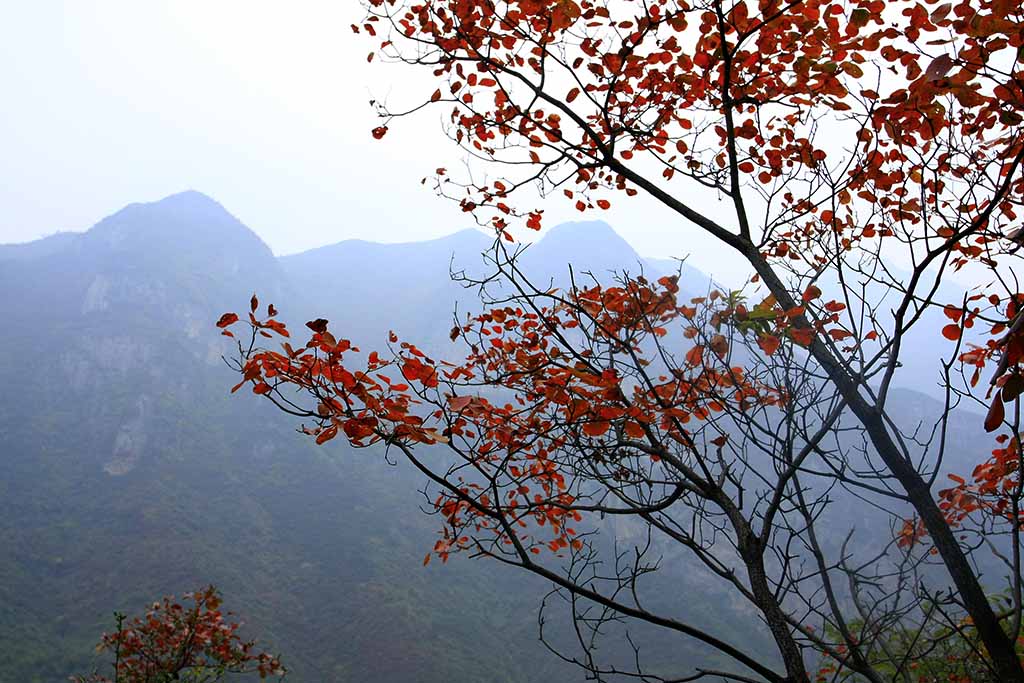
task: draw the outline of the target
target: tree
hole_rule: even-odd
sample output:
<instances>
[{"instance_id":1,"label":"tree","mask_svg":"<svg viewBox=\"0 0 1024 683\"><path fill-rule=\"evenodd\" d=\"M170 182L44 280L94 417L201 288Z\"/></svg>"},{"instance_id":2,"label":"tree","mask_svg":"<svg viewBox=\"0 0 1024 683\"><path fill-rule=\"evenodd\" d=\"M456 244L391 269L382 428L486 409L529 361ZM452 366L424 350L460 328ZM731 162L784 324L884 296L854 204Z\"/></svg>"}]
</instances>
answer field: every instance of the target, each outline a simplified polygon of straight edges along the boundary
<instances>
[{"instance_id":1,"label":"tree","mask_svg":"<svg viewBox=\"0 0 1024 683\"><path fill-rule=\"evenodd\" d=\"M470 552L538 573L569 594L578 631L597 634L610 618L642 621L707 643L740 665L738 671L690 673L743 680L806 681L811 652L828 658L835 679L910 680L924 646L890 647L909 633L934 635L934 648L968 648L962 676L1024 682L1016 645L1021 630L1019 396L1022 387L1020 290L1013 273L1021 241L1018 214L1024 194L1024 14L1015 0L936 2L865 0L364 0L366 19L352 29L375 40L379 56L423 69L438 83L431 95L400 109L375 101L384 122L371 133L383 140L395 121L430 106L448 111L446 132L470 157L465 179L438 168L434 187L497 232L489 258L496 274L478 283L485 311L457 322L450 336L468 349L464 361L437 361L393 334L387 352L362 356L318 318L306 345L260 349L257 336L289 335L272 310L258 318L253 297L250 343L239 345L238 369L252 388L291 414L314 421L303 429L322 444L342 433L355 447L379 443L404 455L433 485L432 503L445 524L435 555ZM530 282L518 266L511 231L541 228L544 210L523 192L532 186L544 197L563 196L582 212L607 210L613 197L648 196L679 216L680 229L704 231L751 268L753 280L740 290L717 288L681 301L677 279L622 275L613 284L576 276L566 286ZM630 563L600 540L601 518L611 515L638 520L658 542L683 548L758 610L777 649L782 670L639 599L635 587L658 567L639 546ZM949 350L934 372L947 406L929 431L902 425L890 399L909 348L934 340ZM954 410L970 403L990 404L985 429L1001 432L995 459L936 493ZM892 530L873 528L865 551L829 517L837 491L888 512ZM645 676L640 655L629 670L601 664L587 646L573 658L597 678ZM993 558L1006 563L1006 585L982 585L982 566ZM1011 601L997 610L988 592L1005 588ZM426 455L443 447L451 459Z\"/></svg>"},{"instance_id":2,"label":"tree","mask_svg":"<svg viewBox=\"0 0 1024 683\"><path fill-rule=\"evenodd\" d=\"M115 613L117 628L115 632L103 635L97 650L111 652L114 658L112 679L98 673L70 678L75 683L167 683L181 680L196 683L213 683L231 675L257 674L261 680L271 676L284 677L285 670L278 656L256 651L254 641L243 641L237 632L241 625L225 620L232 615L221 612L221 596L212 585L203 590L183 595L182 603L169 596L151 605L144 616L128 620L124 614Z\"/></svg>"}]
</instances>

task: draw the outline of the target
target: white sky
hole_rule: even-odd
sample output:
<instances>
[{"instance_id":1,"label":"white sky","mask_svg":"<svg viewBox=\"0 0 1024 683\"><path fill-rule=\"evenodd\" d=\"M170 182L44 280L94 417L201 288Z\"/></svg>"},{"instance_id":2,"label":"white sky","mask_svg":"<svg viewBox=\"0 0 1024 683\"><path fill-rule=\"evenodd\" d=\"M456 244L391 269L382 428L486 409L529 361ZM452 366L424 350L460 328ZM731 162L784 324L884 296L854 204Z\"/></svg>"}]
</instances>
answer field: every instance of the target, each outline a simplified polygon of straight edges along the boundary
<instances>
[{"instance_id":1,"label":"white sky","mask_svg":"<svg viewBox=\"0 0 1024 683\"><path fill-rule=\"evenodd\" d=\"M351 238L388 242L420 240L448 234L471 224L455 205L437 198L419 181L439 166L456 167L463 155L441 135L438 109L395 124L383 142L374 141L368 131L379 123L367 102L371 97L400 99L406 88L425 96L435 88L427 74L365 61L372 45L348 27L361 16L357 0L332 0L285 3L264 1L130 0L51 1L0 0L0 237L0 242L28 241L60 230L83 230L128 203L153 200L190 188L210 194L261 236L279 255ZM604 218L645 257L691 256L691 263L726 281L739 277L740 267L700 233L652 202L619 196L612 211L587 214L587 218ZM546 205L546 225L581 216L559 197Z\"/></svg>"}]
</instances>

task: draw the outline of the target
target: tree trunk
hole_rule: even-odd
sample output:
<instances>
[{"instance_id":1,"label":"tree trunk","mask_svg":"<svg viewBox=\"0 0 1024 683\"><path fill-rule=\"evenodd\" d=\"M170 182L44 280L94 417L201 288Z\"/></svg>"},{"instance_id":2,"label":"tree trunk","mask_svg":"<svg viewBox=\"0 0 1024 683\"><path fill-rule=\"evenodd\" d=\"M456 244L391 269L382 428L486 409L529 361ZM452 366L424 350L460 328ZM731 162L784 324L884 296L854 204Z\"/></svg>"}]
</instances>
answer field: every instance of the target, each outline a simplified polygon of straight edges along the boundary
<instances>
[{"instance_id":1,"label":"tree trunk","mask_svg":"<svg viewBox=\"0 0 1024 683\"><path fill-rule=\"evenodd\" d=\"M783 660L789 680L802 683L809 680L800 648L793 636L784 613L768 583L763 560L763 551L760 543L753 535L749 528L738 530L740 553L746 567L752 593L769 627Z\"/></svg>"},{"instance_id":2,"label":"tree trunk","mask_svg":"<svg viewBox=\"0 0 1024 683\"><path fill-rule=\"evenodd\" d=\"M852 378L845 367L820 340L814 340L809 350L826 372L867 432L873 446L888 469L901 485L922 522L944 563L998 675L1006 683L1024 683L1024 670L1011 640L1003 630L972 568L921 474L903 456L887 429L877 406L869 404L861 395L859 383ZM743 252L781 306L789 310L797 305L786 287L752 245Z\"/></svg>"}]
</instances>

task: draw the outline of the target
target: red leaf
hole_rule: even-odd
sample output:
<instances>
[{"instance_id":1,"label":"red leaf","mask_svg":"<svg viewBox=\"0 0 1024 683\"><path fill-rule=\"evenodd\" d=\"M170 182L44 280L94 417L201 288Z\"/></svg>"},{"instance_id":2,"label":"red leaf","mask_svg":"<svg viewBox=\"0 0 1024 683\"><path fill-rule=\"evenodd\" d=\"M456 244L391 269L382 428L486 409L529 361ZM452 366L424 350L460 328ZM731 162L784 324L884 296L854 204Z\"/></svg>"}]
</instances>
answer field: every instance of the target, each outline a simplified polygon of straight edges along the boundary
<instances>
[{"instance_id":1,"label":"red leaf","mask_svg":"<svg viewBox=\"0 0 1024 683\"><path fill-rule=\"evenodd\" d=\"M790 331L790 336L794 342L802 346L808 346L813 341L814 335L813 329L809 327L803 327L801 328L792 328Z\"/></svg>"},{"instance_id":2,"label":"red leaf","mask_svg":"<svg viewBox=\"0 0 1024 683\"><path fill-rule=\"evenodd\" d=\"M724 359L728 352L729 345L725 335L717 334L712 337L709 345L712 351L720 358Z\"/></svg>"},{"instance_id":3,"label":"red leaf","mask_svg":"<svg viewBox=\"0 0 1024 683\"><path fill-rule=\"evenodd\" d=\"M449 405L452 411L460 411L466 408L472 403L474 397L466 396L452 396L449 400Z\"/></svg>"},{"instance_id":4,"label":"red leaf","mask_svg":"<svg viewBox=\"0 0 1024 683\"><path fill-rule=\"evenodd\" d=\"M690 349L686 354L685 359L688 364L692 366L697 366L702 363L703 353L703 346L697 345Z\"/></svg>"},{"instance_id":5,"label":"red leaf","mask_svg":"<svg viewBox=\"0 0 1024 683\"><path fill-rule=\"evenodd\" d=\"M343 426L346 436L353 440L357 441L374 435L374 430L377 426L377 419L372 416L352 419L346 421Z\"/></svg>"},{"instance_id":6,"label":"red leaf","mask_svg":"<svg viewBox=\"0 0 1024 683\"><path fill-rule=\"evenodd\" d=\"M316 438L316 444L322 444L332 439L336 436L338 431L337 427L332 425L332 426L325 429L318 434Z\"/></svg>"},{"instance_id":7,"label":"red leaf","mask_svg":"<svg viewBox=\"0 0 1024 683\"><path fill-rule=\"evenodd\" d=\"M306 325L309 329L316 333L321 334L325 333L327 329L328 320L321 318L311 321L307 322Z\"/></svg>"},{"instance_id":8,"label":"red leaf","mask_svg":"<svg viewBox=\"0 0 1024 683\"><path fill-rule=\"evenodd\" d=\"M375 127L371 132L373 137L378 140L382 139L388 132L388 127L386 126Z\"/></svg>"},{"instance_id":9,"label":"red leaf","mask_svg":"<svg viewBox=\"0 0 1024 683\"><path fill-rule=\"evenodd\" d=\"M583 432L589 436L600 436L606 433L610 427L610 423L606 421L592 421L584 424L583 427Z\"/></svg>"},{"instance_id":10,"label":"red leaf","mask_svg":"<svg viewBox=\"0 0 1024 683\"><path fill-rule=\"evenodd\" d=\"M626 421L624 424L624 430L627 436L634 439L639 439L645 437L645 432L642 425L633 421Z\"/></svg>"},{"instance_id":11,"label":"red leaf","mask_svg":"<svg viewBox=\"0 0 1024 683\"><path fill-rule=\"evenodd\" d=\"M407 358L401 369L403 376L410 381L416 381L421 375L425 366L418 360L414 358Z\"/></svg>"},{"instance_id":12,"label":"red leaf","mask_svg":"<svg viewBox=\"0 0 1024 683\"><path fill-rule=\"evenodd\" d=\"M218 328L224 328L233 324L239 320L238 315L233 313L224 313L220 318L216 324Z\"/></svg>"},{"instance_id":13,"label":"red leaf","mask_svg":"<svg viewBox=\"0 0 1024 683\"><path fill-rule=\"evenodd\" d=\"M803 302L807 303L818 298L822 295L822 290L815 285L810 285L805 291L802 297Z\"/></svg>"},{"instance_id":14,"label":"red leaf","mask_svg":"<svg viewBox=\"0 0 1024 683\"><path fill-rule=\"evenodd\" d=\"M1014 400L1024 392L1024 376L1015 372L1007 376L1002 386L1001 394L1005 402Z\"/></svg>"},{"instance_id":15,"label":"red leaf","mask_svg":"<svg viewBox=\"0 0 1024 683\"><path fill-rule=\"evenodd\" d=\"M944 78L955 65L955 61L944 53L933 60L925 73L925 81L936 81Z\"/></svg>"},{"instance_id":16,"label":"red leaf","mask_svg":"<svg viewBox=\"0 0 1024 683\"><path fill-rule=\"evenodd\" d=\"M777 351L781 344L781 342L779 338L773 335L765 335L758 338L757 342L760 347L765 353L767 355L772 355Z\"/></svg>"},{"instance_id":17,"label":"red leaf","mask_svg":"<svg viewBox=\"0 0 1024 683\"><path fill-rule=\"evenodd\" d=\"M1003 423L1005 416L1005 410L1002 398L1001 390L995 397L984 421L984 427L987 432L992 432L999 428Z\"/></svg>"},{"instance_id":18,"label":"red leaf","mask_svg":"<svg viewBox=\"0 0 1024 683\"><path fill-rule=\"evenodd\" d=\"M948 324L942 328L942 336L951 341L956 341L960 339L961 333L960 327L955 324Z\"/></svg>"},{"instance_id":19,"label":"red leaf","mask_svg":"<svg viewBox=\"0 0 1024 683\"><path fill-rule=\"evenodd\" d=\"M329 332L325 328L320 334L323 346L325 346L329 349L335 349L338 345L336 338Z\"/></svg>"},{"instance_id":20,"label":"red leaf","mask_svg":"<svg viewBox=\"0 0 1024 683\"><path fill-rule=\"evenodd\" d=\"M836 341L841 341L853 335L852 333L846 330L839 328L833 328L828 331L829 335Z\"/></svg>"}]
</instances>

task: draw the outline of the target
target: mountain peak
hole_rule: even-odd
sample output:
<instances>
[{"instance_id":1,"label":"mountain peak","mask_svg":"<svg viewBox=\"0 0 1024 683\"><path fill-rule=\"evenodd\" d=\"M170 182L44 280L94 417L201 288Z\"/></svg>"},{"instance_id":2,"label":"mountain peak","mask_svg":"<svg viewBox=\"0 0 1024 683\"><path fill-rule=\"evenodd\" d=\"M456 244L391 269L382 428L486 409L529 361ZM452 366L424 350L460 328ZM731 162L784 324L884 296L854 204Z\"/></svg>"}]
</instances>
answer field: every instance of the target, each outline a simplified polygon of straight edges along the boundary
<instances>
[{"instance_id":1,"label":"mountain peak","mask_svg":"<svg viewBox=\"0 0 1024 683\"><path fill-rule=\"evenodd\" d=\"M97 278L124 294L122 301L134 301L133 297L144 288L151 292L154 302L174 299L169 293L190 291L198 300L231 292L217 300L217 307L232 306L231 300L240 301L257 286L268 295L280 291L280 266L267 245L251 230L211 197L192 190L168 196L152 202L130 204L96 224L75 242L75 253L71 256L92 287ZM116 304L116 297L108 297L107 303Z\"/></svg>"},{"instance_id":2,"label":"mountain peak","mask_svg":"<svg viewBox=\"0 0 1024 683\"><path fill-rule=\"evenodd\" d=\"M175 193L154 201L131 203L95 226L95 230L112 219L126 214L134 219L139 216L163 216L202 226L196 223L197 219L206 222L213 220L219 222L241 224L225 207L208 195L195 190L188 190Z\"/></svg>"},{"instance_id":3,"label":"mountain peak","mask_svg":"<svg viewBox=\"0 0 1024 683\"><path fill-rule=\"evenodd\" d=\"M595 249L610 254L609 250L616 249L620 260L638 258L634 249L606 221L596 220L594 221L577 221L562 223L551 228L537 243L537 247L564 250L566 254L579 253L589 253Z\"/></svg>"},{"instance_id":4,"label":"mountain peak","mask_svg":"<svg viewBox=\"0 0 1024 683\"><path fill-rule=\"evenodd\" d=\"M439 238L435 241L444 241L462 243L481 244L485 244L493 241L493 236L490 236L481 229L469 227Z\"/></svg>"},{"instance_id":5,"label":"mountain peak","mask_svg":"<svg viewBox=\"0 0 1024 683\"><path fill-rule=\"evenodd\" d=\"M211 209L217 209L227 212L222 205L210 196L197 190L191 189L172 194L148 204L170 206L186 206L194 208L205 207Z\"/></svg>"},{"instance_id":6,"label":"mountain peak","mask_svg":"<svg viewBox=\"0 0 1024 683\"><path fill-rule=\"evenodd\" d=\"M606 222L602 220L586 220L582 221L572 221L561 223L552 227L543 238L555 236L568 236L581 237L596 234L601 237L613 236L620 239L618 235L612 227Z\"/></svg>"},{"instance_id":7,"label":"mountain peak","mask_svg":"<svg viewBox=\"0 0 1024 683\"><path fill-rule=\"evenodd\" d=\"M130 204L96 224L85 234L90 241L103 243L109 246L132 249L141 248L150 251L169 249L174 251L203 249L220 250L231 248L264 252L269 256L269 251L260 238L219 203L208 195L194 190L187 190L150 202Z\"/></svg>"},{"instance_id":8,"label":"mountain peak","mask_svg":"<svg viewBox=\"0 0 1024 683\"><path fill-rule=\"evenodd\" d=\"M553 227L527 251L527 259L546 273L564 273L568 265L585 269L595 274L606 274L611 271L636 271L642 259L627 241L622 238L608 223L599 220L562 223Z\"/></svg>"}]
</instances>

